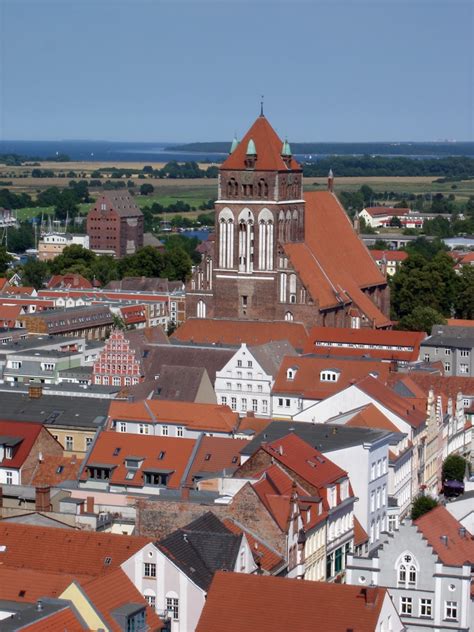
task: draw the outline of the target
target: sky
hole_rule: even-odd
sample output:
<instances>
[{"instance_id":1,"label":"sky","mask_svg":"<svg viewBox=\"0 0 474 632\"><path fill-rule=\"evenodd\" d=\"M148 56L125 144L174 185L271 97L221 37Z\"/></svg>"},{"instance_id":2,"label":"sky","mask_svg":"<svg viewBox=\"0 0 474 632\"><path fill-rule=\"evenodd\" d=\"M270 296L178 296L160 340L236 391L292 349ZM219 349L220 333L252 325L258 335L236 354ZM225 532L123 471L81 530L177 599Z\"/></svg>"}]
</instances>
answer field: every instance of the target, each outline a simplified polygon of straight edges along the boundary
<instances>
[{"instance_id":1,"label":"sky","mask_svg":"<svg viewBox=\"0 0 474 632\"><path fill-rule=\"evenodd\" d=\"M279 134L293 141L425 141L445 139L474 142L474 1L468 0L5 0L0 0L0 140L42 140L77 139L179 142L229 140L236 134L241 137L259 113L262 93L266 115Z\"/></svg>"}]
</instances>

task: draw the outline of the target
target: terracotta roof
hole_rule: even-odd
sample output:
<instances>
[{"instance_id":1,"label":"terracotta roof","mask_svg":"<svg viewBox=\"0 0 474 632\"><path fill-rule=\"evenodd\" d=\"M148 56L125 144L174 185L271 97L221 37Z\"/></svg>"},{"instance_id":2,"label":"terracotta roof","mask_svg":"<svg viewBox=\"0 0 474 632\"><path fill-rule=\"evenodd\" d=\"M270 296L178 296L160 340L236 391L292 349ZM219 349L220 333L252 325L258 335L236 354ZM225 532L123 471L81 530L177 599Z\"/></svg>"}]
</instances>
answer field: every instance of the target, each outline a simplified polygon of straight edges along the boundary
<instances>
[{"instance_id":1,"label":"terracotta roof","mask_svg":"<svg viewBox=\"0 0 474 632\"><path fill-rule=\"evenodd\" d=\"M9 285L9 281L8 279L4 277L0 277L0 292L1 292Z\"/></svg>"},{"instance_id":2,"label":"terracotta roof","mask_svg":"<svg viewBox=\"0 0 474 632\"><path fill-rule=\"evenodd\" d=\"M262 445L261 448L273 457L275 461L279 462L296 474L303 480L316 487L323 487L335 483L338 479L347 477L347 473L341 468L330 460L318 450L314 448L294 434L290 433L284 437L267 444Z\"/></svg>"},{"instance_id":3,"label":"terracotta roof","mask_svg":"<svg viewBox=\"0 0 474 632\"><path fill-rule=\"evenodd\" d=\"M374 217L379 216L402 216L406 215L410 213L410 208L399 208L379 206L375 206L373 207L366 207L364 210L372 216Z\"/></svg>"},{"instance_id":4,"label":"terracotta roof","mask_svg":"<svg viewBox=\"0 0 474 632\"><path fill-rule=\"evenodd\" d=\"M419 530L438 556L442 563L449 566L460 566L466 563L471 565L474 559L474 536L466 529L465 534L461 534L462 525L451 514L445 507L441 505L433 509L416 520L414 523ZM448 536L447 544L443 543L442 536Z\"/></svg>"},{"instance_id":5,"label":"terracotta roof","mask_svg":"<svg viewBox=\"0 0 474 632\"><path fill-rule=\"evenodd\" d=\"M354 515L354 545L359 546L368 543L369 537L357 518Z\"/></svg>"},{"instance_id":6,"label":"terracotta roof","mask_svg":"<svg viewBox=\"0 0 474 632\"><path fill-rule=\"evenodd\" d=\"M474 327L474 320L460 319L447 319L447 325L450 326L473 327Z\"/></svg>"},{"instance_id":7,"label":"terracotta roof","mask_svg":"<svg viewBox=\"0 0 474 632\"><path fill-rule=\"evenodd\" d=\"M387 363L408 362L412 361L416 359L414 352L410 351L408 352L395 350L369 349L350 347L321 346L315 347L312 343L308 343L304 353L310 353L324 357L328 357L352 359L363 358L375 360L381 360Z\"/></svg>"},{"instance_id":8,"label":"terracotta roof","mask_svg":"<svg viewBox=\"0 0 474 632\"><path fill-rule=\"evenodd\" d=\"M239 439L219 437L203 436L199 444L198 449L194 458L187 477L186 481L189 485L198 474L219 473L225 470L229 474L240 466L240 452L244 446L249 442L245 439Z\"/></svg>"},{"instance_id":9,"label":"terracotta roof","mask_svg":"<svg viewBox=\"0 0 474 632\"><path fill-rule=\"evenodd\" d=\"M252 416L242 417L239 423L238 432L243 432L247 430L250 430L257 434L263 431L273 420L269 418L261 418Z\"/></svg>"},{"instance_id":10,"label":"terracotta roof","mask_svg":"<svg viewBox=\"0 0 474 632\"><path fill-rule=\"evenodd\" d=\"M31 295L35 293L35 288L30 286L17 286L11 285L13 286L7 286L2 289L5 294L20 295Z\"/></svg>"},{"instance_id":11,"label":"terracotta roof","mask_svg":"<svg viewBox=\"0 0 474 632\"><path fill-rule=\"evenodd\" d=\"M50 572L43 570L32 570L25 568L16 568L8 567L2 564L0 567L0 600L7 600L25 603L34 603L40 598L45 596L50 597L57 598L72 581L79 577L75 574ZM84 577L88 580L88 575Z\"/></svg>"},{"instance_id":12,"label":"terracotta roof","mask_svg":"<svg viewBox=\"0 0 474 632\"><path fill-rule=\"evenodd\" d=\"M41 527L0 521L0 545L7 547L1 554L1 562L8 567L85 576L92 578L117 567L148 543L149 539L144 537L119 535L102 532L96 532L47 527Z\"/></svg>"},{"instance_id":13,"label":"terracotta roof","mask_svg":"<svg viewBox=\"0 0 474 632\"><path fill-rule=\"evenodd\" d=\"M70 273L63 275L53 275L48 282L46 287L51 289L60 288L70 288L91 289L93 286L91 282L80 274L76 273Z\"/></svg>"},{"instance_id":14,"label":"terracotta roof","mask_svg":"<svg viewBox=\"0 0 474 632\"><path fill-rule=\"evenodd\" d=\"M314 327L310 330L309 337L309 342L313 345L321 346L320 343L332 343L345 345L344 349L351 347L357 347L357 345L370 345L375 348L394 347L411 347L417 351L421 343L427 336L425 332L419 332L388 330L377 330L366 328L355 329L349 328L325 327ZM362 349L365 351L371 351L375 349ZM329 348L324 345L324 349Z\"/></svg>"},{"instance_id":15,"label":"terracotta roof","mask_svg":"<svg viewBox=\"0 0 474 632\"><path fill-rule=\"evenodd\" d=\"M470 396L474 395L474 377L467 377L445 376L437 374L431 374L427 375L420 372L410 372L409 375L412 381L422 388L426 392L432 388L435 395L443 395L451 398L455 401L459 391L464 396Z\"/></svg>"},{"instance_id":16,"label":"terracotta roof","mask_svg":"<svg viewBox=\"0 0 474 632\"><path fill-rule=\"evenodd\" d=\"M34 476L30 484L34 486L40 486L44 485L51 486L55 486L64 481L77 479L82 462L81 460L74 456L60 456L44 455L42 461L37 464Z\"/></svg>"},{"instance_id":17,"label":"terracotta roof","mask_svg":"<svg viewBox=\"0 0 474 632\"><path fill-rule=\"evenodd\" d=\"M269 573L282 566L284 562L284 558L269 545L265 543L258 537L250 532L232 519L226 519L222 521L228 529L234 533L239 535L243 534L245 535L251 549L256 564L265 571Z\"/></svg>"},{"instance_id":18,"label":"terracotta roof","mask_svg":"<svg viewBox=\"0 0 474 632\"><path fill-rule=\"evenodd\" d=\"M142 605L146 606L146 616L147 632L156 631L160 630L163 624L152 607L147 606L143 596L127 576L121 569L117 569L104 576L98 577L86 583L81 584L82 591L86 594L89 600L104 619L112 632L121 632L123 628L118 623L111 613L116 609L123 605L132 604Z\"/></svg>"},{"instance_id":19,"label":"terracotta roof","mask_svg":"<svg viewBox=\"0 0 474 632\"><path fill-rule=\"evenodd\" d=\"M374 260L379 260L384 259L388 261L403 261L408 258L408 253L404 251L390 250L378 250L370 249L369 251Z\"/></svg>"},{"instance_id":20,"label":"terracotta roof","mask_svg":"<svg viewBox=\"0 0 474 632\"><path fill-rule=\"evenodd\" d=\"M389 371L389 365L380 361L350 360L345 360L333 358L323 358L315 356L285 357L280 367L272 390L272 394L293 394L312 399L323 399L341 390L354 381L371 374L376 375L381 381L386 381ZM321 372L326 370L333 370L338 372L339 376L337 381L321 381ZM293 378L288 380L287 373L289 369L293 369Z\"/></svg>"},{"instance_id":21,"label":"terracotta roof","mask_svg":"<svg viewBox=\"0 0 474 632\"><path fill-rule=\"evenodd\" d=\"M89 479L87 468L92 467L96 464L105 464L111 466L111 476L109 481L111 485L122 485L128 487L144 487L143 473L148 472L162 472L169 475L167 488L178 489L196 443L193 439L105 431L99 435L86 461L85 467L80 480L85 481ZM135 470L133 478L126 479L128 469L125 460L134 458L141 463Z\"/></svg>"},{"instance_id":22,"label":"terracotta roof","mask_svg":"<svg viewBox=\"0 0 474 632\"><path fill-rule=\"evenodd\" d=\"M252 321L238 320L189 318L173 333L172 338L176 341L212 344L224 344L237 346L244 342L248 345L257 345L278 340L288 340L295 349L302 349L305 345L308 335L305 327L302 323L283 321Z\"/></svg>"},{"instance_id":23,"label":"terracotta roof","mask_svg":"<svg viewBox=\"0 0 474 632\"><path fill-rule=\"evenodd\" d=\"M0 444L6 445L13 448L13 454L11 459L5 459L2 463L2 467L8 467L14 469L20 469L28 456L42 429L40 424L34 423L11 421L0 421Z\"/></svg>"},{"instance_id":24,"label":"terracotta roof","mask_svg":"<svg viewBox=\"0 0 474 632\"><path fill-rule=\"evenodd\" d=\"M222 164L220 170L242 170L246 168L245 162L247 147L250 140L254 142L257 154L255 166L255 170L281 171L296 170L301 170L300 166L294 158L291 158L290 167L287 167L281 156L283 143L274 130L268 121L265 116L259 116L242 139L236 149L226 159Z\"/></svg>"},{"instance_id":25,"label":"terracotta roof","mask_svg":"<svg viewBox=\"0 0 474 632\"><path fill-rule=\"evenodd\" d=\"M5 323L10 327L14 326L14 321L18 320L22 314L22 306L18 304L12 305L0 304L0 321L3 321L1 326L5 326L4 323ZM8 325L9 322L12 325Z\"/></svg>"},{"instance_id":26,"label":"terracotta roof","mask_svg":"<svg viewBox=\"0 0 474 632\"><path fill-rule=\"evenodd\" d=\"M82 632L87 629L78 618L74 610L70 606L65 606L64 608L40 619L33 623L27 624L19 628L22 632L56 632L60 631L75 632Z\"/></svg>"},{"instance_id":27,"label":"terracotta roof","mask_svg":"<svg viewBox=\"0 0 474 632\"><path fill-rule=\"evenodd\" d=\"M399 429L373 404L369 404L357 412L345 425L353 427L364 427L382 429L398 433Z\"/></svg>"},{"instance_id":28,"label":"terracotta roof","mask_svg":"<svg viewBox=\"0 0 474 632\"><path fill-rule=\"evenodd\" d=\"M386 327L392 325L390 321L361 289L373 286L386 286L386 280L379 270L366 247L355 232L347 215L336 197L331 192L310 192L305 194L306 207L305 220L305 244L286 244L285 248L293 265L303 277L303 281L308 284L308 289L321 309L333 307L339 303L345 303L349 299L361 310L375 327ZM337 235L338 247L345 256L336 258L334 250L334 235ZM316 285L311 279L312 275L317 281Z\"/></svg>"},{"instance_id":29,"label":"terracotta roof","mask_svg":"<svg viewBox=\"0 0 474 632\"><path fill-rule=\"evenodd\" d=\"M387 595L386 589L380 587L368 589L349 585L264 576L218 572L214 577L197 627L195 632L222 632L224 620L226 632L246 632L253 630L260 632L272 632L285 629L309 632L319 629L329 632L372 632L376 629L382 606Z\"/></svg>"},{"instance_id":30,"label":"terracotta roof","mask_svg":"<svg viewBox=\"0 0 474 632\"><path fill-rule=\"evenodd\" d=\"M214 404L203 404L191 402L183 402L163 400L150 400L135 402L127 402L112 400L109 409L109 420L127 420L142 421L150 423L169 423L207 431L230 433L236 427L238 420L238 414L231 411L230 407Z\"/></svg>"},{"instance_id":31,"label":"terracotta roof","mask_svg":"<svg viewBox=\"0 0 474 632\"><path fill-rule=\"evenodd\" d=\"M378 380L371 377L366 377L355 385L358 388L390 410L395 414L400 417L407 423L415 428L422 426L426 420L426 413L420 411L417 406L410 401L410 399L401 397L391 389Z\"/></svg>"}]
</instances>

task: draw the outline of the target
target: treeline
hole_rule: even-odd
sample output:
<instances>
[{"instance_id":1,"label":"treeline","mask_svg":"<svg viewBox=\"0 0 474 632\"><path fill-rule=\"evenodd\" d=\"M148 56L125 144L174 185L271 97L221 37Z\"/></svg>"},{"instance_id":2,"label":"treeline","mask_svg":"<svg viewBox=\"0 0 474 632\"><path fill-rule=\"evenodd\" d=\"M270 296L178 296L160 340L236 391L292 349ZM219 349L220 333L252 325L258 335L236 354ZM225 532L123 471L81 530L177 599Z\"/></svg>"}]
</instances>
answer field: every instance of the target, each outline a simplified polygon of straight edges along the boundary
<instances>
[{"instance_id":1,"label":"treeline","mask_svg":"<svg viewBox=\"0 0 474 632\"><path fill-rule=\"evenodd\" d=\"M70 157L65 154L59 154L52 156L48 157L30 156L22 155L14 153L7 153L5 154L0 154L0 164L4 164L8 166L21 166L25 163L38 163L42 161L55 162L70 162Z\"/></svg>"},{"instance_id":2,"label":"treeline","mask_svg":"<svg viewBox=\"0 0 474 632\"><path fill-rule=\"evenodd\" d=\"M91 281L96 280L102 285L106 285L111 281L130 276L163 277L173 280L184 280L189 278L198 240L191 240L174 234L165 244L165 250L161 251L151 246L144 247L135 253L118 260L110 256L102 255L97 255L93 252L75 244L65 248L61 254L49 261L30 260L21 266L22 283L26 286L32 286L37 289L41 288L47 279L54 274L79 273ZM0 247L0 253L4 247ZM0 264L2 259L0 255Z\"/></svg>"},{"instance_id":3,"label":"treeline","mask_svg":"<svg viewBox=\"0 0 474 632\"><path fill-rule=\"evenodd\" d=\"M307 177L325 177L331 168L336 177L355 176L402 176L415 177L419 176L462 177L471 177L474 171L474 159L466 157L448 157L436 159L416 159L400 157L365 156L361 157L341 156L332 156L313 163L303 163L303 174Z\"/></svg>"},{"instance_id":4,"label":"treeline","mask_svg":"<svg viewBox=\"0 0 474 632\"><path fill-rule=\"evenodd\" d=\"M449 143L443 142L414 142L395 143L391 142L362 142L358 143L330 142L322 143L314 142L300 143L291 141L291 148L294 154L303 155L390 155L431 156L435 155L452 156L459 156L474 155L474 142ZM172 151L228 154L231 146L231 142L199 142L167 147L166 150Z\"/></svg>"},{"instance_id":5,"label":"treeline","mask_svg":"<svg viewBox=\"0 0 474 632\"><path fill-rule=\"evenodd\" d=\"M24 208L45 207L54 206L54 216L58 219L63 220L67 217L72 219L79 214L79 203L85 203L92 202L92 198L90 197L87 182L83 181L70 181L68 188L60 189L57 187L50 187L39 193L36 199L25 193L16 194L8 189L0 189L0 207L16 210Z\"/></svg>"},{"instance_id":6,"label":"treeline","mask_svg":"<svg viewBox=\"0 0 474 632\"><path fill-rule=\"evenodd\" d=\"M119 168L115 166L111 167L106 167L91 173L91 178L100 178L107 174L113 179L131 178L133 174L142 179L146 177L161 179L177 179L218 178L218 166L212 165L204 169L200 168L197 162L184 162L170 161L164 165L161 169L155 169L150 165L146 165L141 169Z\"/></svg>"}]
</instances>

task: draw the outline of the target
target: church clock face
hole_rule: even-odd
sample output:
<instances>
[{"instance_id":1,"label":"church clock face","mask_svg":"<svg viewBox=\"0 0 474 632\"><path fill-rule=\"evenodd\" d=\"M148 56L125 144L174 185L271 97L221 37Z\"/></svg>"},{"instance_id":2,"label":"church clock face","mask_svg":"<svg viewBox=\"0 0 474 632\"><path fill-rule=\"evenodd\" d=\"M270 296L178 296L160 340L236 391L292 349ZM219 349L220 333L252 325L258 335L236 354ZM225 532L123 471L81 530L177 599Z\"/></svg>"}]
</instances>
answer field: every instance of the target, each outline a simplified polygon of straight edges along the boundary
<instances>
[{"instance_id":1,"label":"church clock face","mask_svg":"<svg viewBox=\"0 0 474 632\"><path fill-rule=\"evenodd\" d=\"M251 173L245 173L245 171L242 175L242 181L244 184L248 184L252 183L253 179L253 174Z\"/></svg>"},{"instance_id":2,"label":"church clock face","mask_svg":"<svg viewBox=\"0 0 474 632\"><path fill-rule=\"evenodd\" d=\"M292 174L289 174L288 177L288 184L292 184L296 182L296 175Z\"/></svg>"}]
</instances>

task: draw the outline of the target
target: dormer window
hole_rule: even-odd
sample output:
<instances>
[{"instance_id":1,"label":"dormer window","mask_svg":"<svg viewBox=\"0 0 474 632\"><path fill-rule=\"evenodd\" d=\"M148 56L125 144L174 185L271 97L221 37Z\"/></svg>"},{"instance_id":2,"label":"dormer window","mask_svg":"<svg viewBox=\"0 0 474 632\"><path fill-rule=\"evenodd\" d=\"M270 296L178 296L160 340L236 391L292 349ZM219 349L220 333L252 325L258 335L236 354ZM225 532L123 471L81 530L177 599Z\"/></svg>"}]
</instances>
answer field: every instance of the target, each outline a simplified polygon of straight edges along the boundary
<instances>
[{"instance_id":1,"label":"dormer window","mask_svg":"<svg viewBox=\"0 0 474 632\"><path fill-rule=\"evenodd\" d=\"M335 370L324 370L320 372L320 381L336 382L339 378L340 374L340 372Z\"/></svg>"},{"instance_id":2,"label":"dormer window","mask_svg":"<svg viewBox=\"0 0 474 632\"><path fill-rule=\"evenodd\" d=\"M13 448L9 446L8 445L5 449L5 458L8 459L12 459L13 457Z\"/></svg>"},{"instance_id":3,"label":"dormer window","mask_svg":"<svg viewBox=\"0 0 474 632\"><path fill-rule=\"evenodd\" d=\"M287 380L294 380L297 370L297 368L296 367L292 367L287 369L287 373L286 374Z\"/></svg>"}]
</instances>

